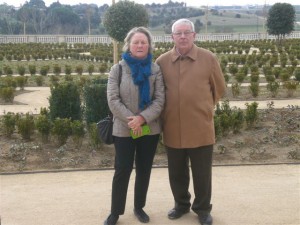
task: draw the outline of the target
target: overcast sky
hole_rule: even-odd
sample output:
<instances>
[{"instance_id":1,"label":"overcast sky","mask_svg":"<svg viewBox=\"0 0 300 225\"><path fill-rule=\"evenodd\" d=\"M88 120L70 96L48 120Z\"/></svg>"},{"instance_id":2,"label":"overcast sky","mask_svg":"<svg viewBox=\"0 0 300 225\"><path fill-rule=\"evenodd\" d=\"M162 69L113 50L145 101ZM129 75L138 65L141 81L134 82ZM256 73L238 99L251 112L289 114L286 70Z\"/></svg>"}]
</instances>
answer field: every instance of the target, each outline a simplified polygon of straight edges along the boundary
<instances>
[{"instance_id":1,"label":"overcast sky","mask_svg":"<svg viewBox=\"0 0 300 225\"><path fill-rule=\"evenodd\" d=\"M238 0L240 1L232 0L179 0L171 0L174 2L183 2L187 3L188 6L194 6L207 5L211 6L218 5L245 5L250 4L254 5L257 4L262 5L266 3L267 4L271 5L278 2L285 3L289 3L293 5L300 4L300 0ZM112 0L59 0L60 3L62 4L77 5L75 4L85 3L89 4L92 3L101 6L105 4L111 5L112 4ZM0 0L0 4L6 3L9 5L20 6L20 5L25 3L27 1L25 0ZM141 4L145 4L147 3L149 4L154 3L159 4L157 3L163 4L168 2L170 0L135 0L133 1ZM47 7L48 6L52 3L57 1L57 0L44 0L44 1ZM119 0L115 0L116 3Z\"/></svg>"}]
</instances>

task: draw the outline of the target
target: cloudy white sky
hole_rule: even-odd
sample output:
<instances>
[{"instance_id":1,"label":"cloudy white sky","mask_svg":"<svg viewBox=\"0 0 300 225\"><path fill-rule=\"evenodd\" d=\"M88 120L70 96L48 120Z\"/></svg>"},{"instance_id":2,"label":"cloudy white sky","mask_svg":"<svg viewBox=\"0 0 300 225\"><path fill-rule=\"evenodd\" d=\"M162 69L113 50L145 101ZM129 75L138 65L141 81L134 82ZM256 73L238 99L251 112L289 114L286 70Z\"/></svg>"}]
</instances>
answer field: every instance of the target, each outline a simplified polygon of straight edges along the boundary
<instances>
[{"instance_id":1,"label":"cloudy white sky","mask_svg":"<svg viewBox=\"0 0 300 225\"><path fill-rule=\"evenodd\" d=\"M188 6L194 6L207 5L211 6L218 5L245 5L250 4L254 5L257 4L262 5L266 3L267 4L271 5L278 2L285 3L289 3L293 5L298 5L300 4L299 0L238 0L240 1L232 0L225 0L227 1L221 0L171 0L174 2L183 2L187 3ZM73 5L77 4L84 3L90 4L91 3L95 4L99 6L106 4L110 5L112 4L112 0L44 0L44 1L47 7L48 6L52 3L58 1L62 4L66 4ZM27 1L25 0L0 0L0 4L6 3L9 5L20 6L20 5L25 3ZM135 0L133 1L141 4L145 4L147 3L149 4L154 3L159 4L157 3L163 4L168 2L170 0ZM119 0L115 0L116 3Z\"/></svg>"}]
</instances>

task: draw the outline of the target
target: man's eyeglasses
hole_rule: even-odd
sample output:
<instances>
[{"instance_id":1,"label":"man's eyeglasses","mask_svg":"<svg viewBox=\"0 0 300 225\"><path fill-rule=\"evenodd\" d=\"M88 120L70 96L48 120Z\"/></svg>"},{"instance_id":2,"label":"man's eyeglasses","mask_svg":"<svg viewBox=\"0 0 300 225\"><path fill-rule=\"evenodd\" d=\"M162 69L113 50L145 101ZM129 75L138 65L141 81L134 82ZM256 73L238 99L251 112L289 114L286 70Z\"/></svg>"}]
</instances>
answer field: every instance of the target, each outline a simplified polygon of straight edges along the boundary
<instances>
[{"instance_id":1,"label":"man's eyeglasses","mask_svg":"<svg viewBox=\"0 0 300 225\"><path fill-rule=\"evenodd\" d=\"M183 36L181 35L187 36L195 32L191 31L185 31L183 32L174 32L173 35L176 36Z\"/></svg>"}]
</instances>

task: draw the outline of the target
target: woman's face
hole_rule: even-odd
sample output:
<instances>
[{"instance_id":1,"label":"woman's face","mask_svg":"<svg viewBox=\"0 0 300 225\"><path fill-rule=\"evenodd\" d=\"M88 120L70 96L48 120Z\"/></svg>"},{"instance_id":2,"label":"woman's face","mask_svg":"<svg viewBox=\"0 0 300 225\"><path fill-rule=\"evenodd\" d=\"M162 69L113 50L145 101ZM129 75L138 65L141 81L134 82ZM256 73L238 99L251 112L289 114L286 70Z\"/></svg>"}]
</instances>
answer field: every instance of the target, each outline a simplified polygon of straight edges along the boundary
<instances>
[{"instance_id":1,"label":"woman's face","mask_svg":"<svg viewBox=\"0 0 300 225\"><path fill-rule=\"evenodd\" d=\"M146 35L142 33L135 33L132 37L130 42L129 49L131 53L131 56L138 59L143 59L147 57L149 50L149 43L148 39Z\"/></svg>"}]
</instances>

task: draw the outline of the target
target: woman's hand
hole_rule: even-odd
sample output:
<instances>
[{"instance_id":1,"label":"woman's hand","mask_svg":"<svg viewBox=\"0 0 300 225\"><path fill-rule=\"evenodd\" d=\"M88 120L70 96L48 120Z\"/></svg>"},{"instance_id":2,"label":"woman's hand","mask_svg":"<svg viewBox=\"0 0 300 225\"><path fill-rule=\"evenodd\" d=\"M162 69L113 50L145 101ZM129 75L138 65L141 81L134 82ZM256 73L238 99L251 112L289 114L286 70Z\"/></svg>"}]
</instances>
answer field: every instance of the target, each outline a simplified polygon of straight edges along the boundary
<instances>
[{"instance_id":1,"label":"woman's hand","mask_svg":"<svg viewBox=\"0 0 300 225\"><path fill-rule=\"evenodd\" d=\"M136 136L141 136L142 134L142 126L139 126L138 128L134 130L132 129L133 134Z\"/></svg>"},{"instance_id":2,"label":"woman's hand","mask_svg":"<svg viewBox=\"0 0 300 225\"><path fill-rule=\"evenodd\" d=\"M126 118L129 120L128 125L128 127L134 131L135 131L139 129L141 130L141 126L146 122L144 118L143 117L139 115L140 116L131 116Z\"/></svg>"}]
</instances>

